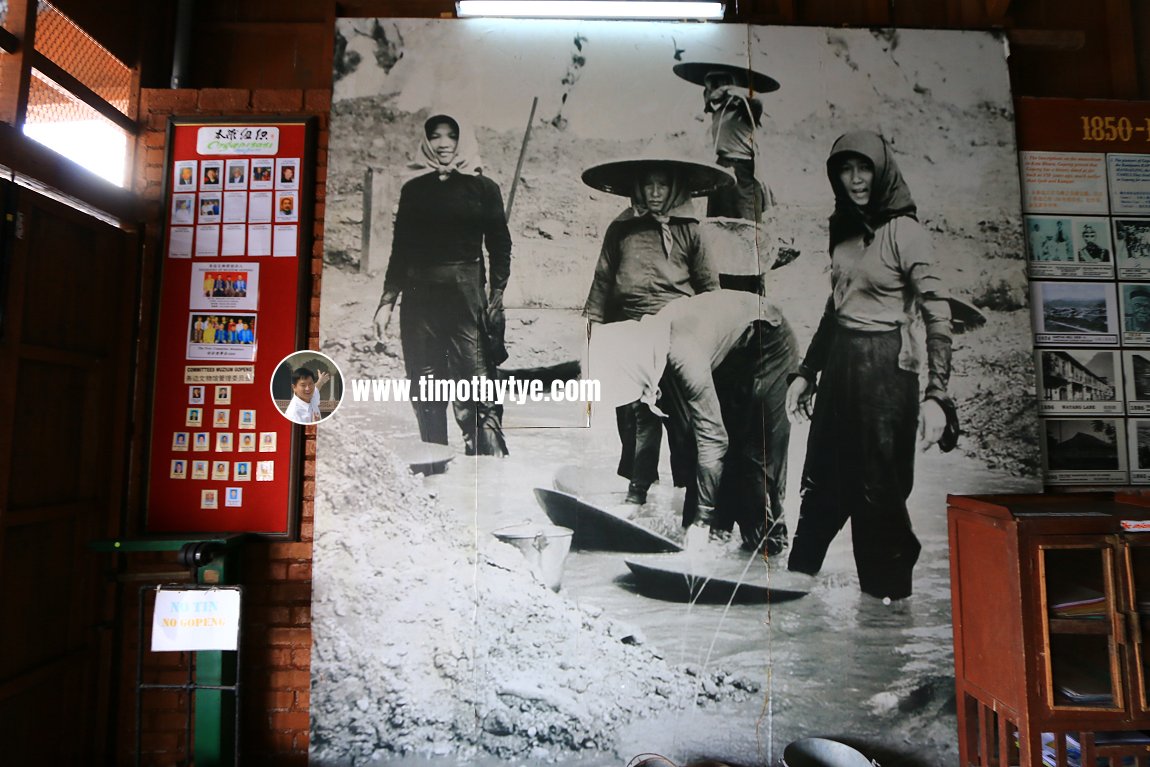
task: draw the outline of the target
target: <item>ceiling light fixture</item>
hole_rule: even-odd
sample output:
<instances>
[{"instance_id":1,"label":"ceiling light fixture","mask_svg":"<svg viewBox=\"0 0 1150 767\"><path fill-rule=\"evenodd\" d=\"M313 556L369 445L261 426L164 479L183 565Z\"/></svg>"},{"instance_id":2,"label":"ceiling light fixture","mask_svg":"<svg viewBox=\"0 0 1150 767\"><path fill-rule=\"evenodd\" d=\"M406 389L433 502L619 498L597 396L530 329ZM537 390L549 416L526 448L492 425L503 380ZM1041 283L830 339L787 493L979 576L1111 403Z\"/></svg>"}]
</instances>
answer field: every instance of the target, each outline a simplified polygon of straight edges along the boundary
<instances>
[{"instance_id":1,"label":"ceiling light fixture","mask_svg":"<svg viewBox=\"0 0 1150 767\"><path fill-rule=\"evenodd\" d=\"M722 20L725 8L724 2L681 0L458 0L456 4L457 17L508 17L533 18L590 19Z\"/></svg>"}]
</instances>

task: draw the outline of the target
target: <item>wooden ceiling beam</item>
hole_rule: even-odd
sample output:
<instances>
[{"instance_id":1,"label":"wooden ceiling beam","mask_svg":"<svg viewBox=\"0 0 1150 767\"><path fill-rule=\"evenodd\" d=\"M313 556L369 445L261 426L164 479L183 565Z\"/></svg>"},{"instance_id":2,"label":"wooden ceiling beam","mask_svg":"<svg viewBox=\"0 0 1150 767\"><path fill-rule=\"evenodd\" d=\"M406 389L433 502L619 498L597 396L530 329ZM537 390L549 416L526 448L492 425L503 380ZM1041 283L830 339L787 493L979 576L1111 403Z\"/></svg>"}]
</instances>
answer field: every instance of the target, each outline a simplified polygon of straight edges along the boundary
<instances>
[{"instance_id":1,"label":"wooden ceiling beam","mask_svg":"<svg viewBox=\"0 0 1150 767\"><path fill-rule=\"evenodd\" d=\"M1138 65L1136 55L1136 43L1133 27L1131 0L1106 0L1106 49L1109 55L1112 86L1112 96L1116 98L1137 98L1139 94Z\"/></svg>"},{"instance_id":2,"label":"wooden ceiling beam","mask_svg":"<svg viewBox=\"0 0 1150 767\"><path fill-rule=\"evenodd\" d=\"M1011 0L985 0L986 14L993 20L1000 19L1006 16L1010 8Z\"/></svg>"}]
</instances>

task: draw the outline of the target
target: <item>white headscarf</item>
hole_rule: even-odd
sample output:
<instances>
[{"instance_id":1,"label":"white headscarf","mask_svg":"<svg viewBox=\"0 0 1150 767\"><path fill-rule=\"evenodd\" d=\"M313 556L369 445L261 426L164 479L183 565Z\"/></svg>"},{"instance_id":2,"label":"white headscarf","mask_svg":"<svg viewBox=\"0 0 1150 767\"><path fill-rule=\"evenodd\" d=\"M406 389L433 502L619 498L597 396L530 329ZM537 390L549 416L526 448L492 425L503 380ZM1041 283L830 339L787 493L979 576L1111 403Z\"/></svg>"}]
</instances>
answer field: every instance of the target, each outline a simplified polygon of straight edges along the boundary
<instances>
[{"instance_id":1,"label":"white headscarf","mask_svg":"<svg viewBox=\"0 0 1150 767\"><path fill-rule=\"evenodd\" d=\"M414 159L409 165L412 169L436 171L441 179L445 179L453 172L481 175L481 163L477 141L473 132L465 122L445 111L435 111L425 122L418 150ZM431 145L428 134L433 127L442 122L454 123L458 137L456 151L447 164L442 163Z\"/></svg>"}]
</instances>

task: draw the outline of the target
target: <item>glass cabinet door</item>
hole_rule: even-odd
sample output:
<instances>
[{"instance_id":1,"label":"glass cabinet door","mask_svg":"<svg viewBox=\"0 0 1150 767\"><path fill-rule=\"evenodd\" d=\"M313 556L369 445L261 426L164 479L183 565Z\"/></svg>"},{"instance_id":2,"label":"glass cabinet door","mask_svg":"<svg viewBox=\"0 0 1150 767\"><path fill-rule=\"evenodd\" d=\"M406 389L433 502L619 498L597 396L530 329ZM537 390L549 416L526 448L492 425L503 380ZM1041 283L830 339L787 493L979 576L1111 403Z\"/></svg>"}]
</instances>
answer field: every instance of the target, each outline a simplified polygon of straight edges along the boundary
<instances>
[{"instance_id":1,"label":"glass cabinet door","mask_svg":"<svg viewBox=\"0 0 1150 767\"><path fill-rule=\"evenodd\" d=\"M1122 679L1123 649L1127 642L1127 630L1120 592L1115 583L1116 546L1109 543L1114 539L1075 539L1062 537L1055 543L1049 538L1038 546L1038 559L1042 622L1048 652L1045 659L1047 704L1052 712L1085 710L1097 713L1125 708ZM1150 583L1148 579L1146 594L1150 600Z\"/></svg>"},{"instance_id":2,"label":"glass cabinet door","mask_svg":"<svg viewBox=\"0 0 1150 767\"><path fill-rule=\"evenodd\" d=\"M1150 673L1147 642L1150 638L1150 534L1134 534L1126 537L1122 546L1125 579L1129 587L1122 601L1121 608L1124 614L1131 652L1131 665L1134 682L1131 693L1136 711L1142 715L1150 710Z\"/></svg>"}]
</instances>

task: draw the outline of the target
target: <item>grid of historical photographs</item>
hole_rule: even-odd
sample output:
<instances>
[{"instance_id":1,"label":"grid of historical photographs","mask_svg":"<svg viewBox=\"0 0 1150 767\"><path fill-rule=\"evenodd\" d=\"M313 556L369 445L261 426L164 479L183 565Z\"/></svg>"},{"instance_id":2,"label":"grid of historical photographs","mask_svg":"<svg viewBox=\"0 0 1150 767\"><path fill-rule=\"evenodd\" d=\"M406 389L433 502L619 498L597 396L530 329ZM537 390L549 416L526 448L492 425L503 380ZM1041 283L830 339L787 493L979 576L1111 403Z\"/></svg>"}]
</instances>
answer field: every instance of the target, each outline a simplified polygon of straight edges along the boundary
<instances>
[{"instance_id":1,"label":"grid of historical photographs","mask_svg":"<svg viewBox=\"0 0 1150 767\"><path fill-rule=\"evenodd\" d=\"M193 385L188 386L185 430L176 430L172 435L169 479L199 482L232 483L222 488L222 508L243 508L243 483L275 480L274 454L277 449L277 431L257 431L256 409L232 408L232 385ZM200 509L221 509L221 487L202 487L200 497Z\"/></svg>"},{"instance_id":2,"label":"grid of historical photographs","mask_svg":"<svg viewBox=\"0 0 1150 767\"><path fill-rule=\"evenodd\" d=\"M299 235L301 158L237 156L217 159L181 159L173 162L168 226L168 257L190 263L184 356L187 361L254 362L258 343L261 264L257 257L297 257ZM171 433L168 479L201 484L198 503L201 509L243 509L247 482L274 482L278 432L257 430L257 409L233 405L233 383L188 383L183 425Z\"/></svg>"},{"instance_id":3,"label":"grid of historical photographs","mask_svg":"<svg viewBox=\"0 0 1150 767\"><path fill-rule=\"evenodd\" d=\"M300 200L300 158L244 157L222 160L182 160L174 162L167 255L172 258L293 257L297 256Z\"/></svg>"},{"instance_id":4,"label":"grid of historical photographs","mask_svg":"<svg viewBox=\"0 0 1150 767\"><path fill-rule=\"evenodd\" d=\"M1150 484L1150 154L1118 154L1023 152L1024 208L1036 350L1040 415L1044 418L1044 460L1048 485Z\"/></svg>"}]
</instances>

